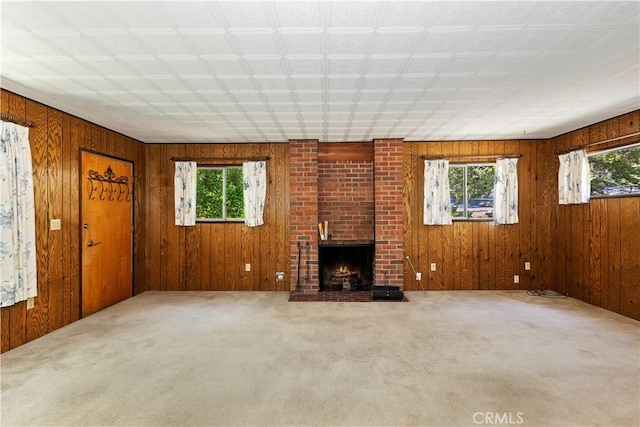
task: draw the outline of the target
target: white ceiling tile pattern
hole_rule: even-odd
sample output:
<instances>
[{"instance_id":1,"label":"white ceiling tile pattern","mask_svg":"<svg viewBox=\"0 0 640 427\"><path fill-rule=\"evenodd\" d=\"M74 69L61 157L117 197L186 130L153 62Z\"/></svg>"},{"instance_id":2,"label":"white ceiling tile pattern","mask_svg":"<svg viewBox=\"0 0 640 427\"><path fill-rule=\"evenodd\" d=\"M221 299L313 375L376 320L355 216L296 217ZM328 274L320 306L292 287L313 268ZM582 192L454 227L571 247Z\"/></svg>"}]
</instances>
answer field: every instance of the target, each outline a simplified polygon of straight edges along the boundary
<instances>
[{"instance_id":1,"label":"white ceiling tile pattern","mask_svg":"<svg viewBox=\"0 0 640 427\"><path fill-rule=\"evenodd\" d=\"M317 138L323 141L359 141L392 136L409 140L505 138L546 138L640 107L640 3L636 1L475 2L401 1L293 1L23 2L1 2L0 78L3 87L149 143L168 142L278 142L296 138Z\"/></svg>"}]
</instances>

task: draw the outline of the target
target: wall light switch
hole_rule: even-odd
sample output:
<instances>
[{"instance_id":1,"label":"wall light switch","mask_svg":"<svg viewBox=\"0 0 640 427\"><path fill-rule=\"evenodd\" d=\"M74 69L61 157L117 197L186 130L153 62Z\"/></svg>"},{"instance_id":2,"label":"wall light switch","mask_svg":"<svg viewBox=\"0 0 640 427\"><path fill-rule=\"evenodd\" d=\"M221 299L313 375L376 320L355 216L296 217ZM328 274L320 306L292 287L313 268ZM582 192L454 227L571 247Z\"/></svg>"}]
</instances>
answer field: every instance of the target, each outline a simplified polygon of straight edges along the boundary
<instances>
[{"instance_id":1,"label":"wall light switch","mask_svg":"<svg viewBox=\"0 0 640 427\"><path fill-rule=\"evenodd\" d=\"M421 280L421 272L416 272L416 280L419 281Z\"/></svg>"},{"instance_id":2,"label":"wall light switch","mask_svg":"<svg viewBox=\"0 0 640 427\"><path fill-rule=\"evenodd\" d=\"M431 271L436 271L436 263L431 263L430 267Z\"/></svg>"},{"instance_id":3,"label":"wall light switch","mask_svg":"<svg viewBox=\"0 0 640 427\"><path fill-rule=\"evenodd\" d=\"M531 271L531 263L527 261L524 266L525 270L529 271L530 269Z\"/></svg>"},{"instance_id":4,"label":"wall light switch","mask_svg":"<svg viewBox=\"0 0 640 427\"><path fill-rule=\"evenodd\" d=\"M514 275L514 283L520 283L520 280L519 275Z\"/></svg>"},{"instance_id":5,"label":"wall light switch","mask_svg":"<svg viewBox=\"0 0 640 427\"><path fill-rule=\"evenodd\" d=\"M251 270L251 265L252 264L249 263L245 264L245 270L246 272L250 272Z\"/></svg>"},{"instance_id":6,"label":"wall light switch","mask_svg":"<svg viewBox=\"0 0 640 427\"><path fill-rule=\"evenodd\" d=\"M35 304L35 298L33 297L31 297L27 299L27 301L26 306L27 310L33 309Z\"/></svg>"},{"instance_id":7,"label":"wall light switch","mask_svg":"<svg viewBox=\"0 0 640 427\"><path fill-rule=\"evenodd\" d=\"M61 220L59 219L51 219L50 222L50 230L52 231L61 230Z\"/></svg>"}]
</instances>

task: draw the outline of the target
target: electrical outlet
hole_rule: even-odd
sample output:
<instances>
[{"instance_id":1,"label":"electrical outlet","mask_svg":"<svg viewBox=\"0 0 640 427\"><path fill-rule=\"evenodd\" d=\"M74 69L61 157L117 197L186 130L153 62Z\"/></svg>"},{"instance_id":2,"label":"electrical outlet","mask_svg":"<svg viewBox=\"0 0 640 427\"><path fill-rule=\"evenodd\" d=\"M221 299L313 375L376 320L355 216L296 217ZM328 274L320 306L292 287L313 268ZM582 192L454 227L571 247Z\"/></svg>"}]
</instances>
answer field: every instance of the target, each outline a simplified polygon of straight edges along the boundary
<instances>
[{"instance_id":1,"label":"electrical outlet","mask_svg":"<svg viewBox=\"0 0 640 427\"><path fill-rule=\"evenodd\" d=\"M284 272L276 272L276 281L279 282L283 282L284 280Z\"/></svg>"},{"instance_id":2,"label":"electrical outlet","mask_svg":"<svg viewBox=\"0 0 640 427\"><path fill-rule=\"evenodd\" d=\"M35 304L35 298L33 297L31 297L27 299L26 307L27 305L27 310L33 309Z\"/></svg>"},{"instance_id":3,"label":"electrical outlet","mask_svg":"<svg viewBox=\"0 0 640 427\"><path fill-rule=\"evenodd\" d=\"M416 275L416 280L419 281L421 280L421 272L417 272L415 273Z\"/></svg>"},{"instance_id":4,"label":"electrical outlet","mask_svg":"<svg viewBox=\"0 0 640 427\"><path fill-rule=\"evenodd\" d=\"M524 267L526 271L532 270L531 269L531 263L527 261L526 263L525 261Z\"/></svg>"},{"instance_id":5,"label":"electrical outlet","mask_svg":"<svg viewBox=\"0 0 640 427\"><path fill-rule=\"evenodd\" d=\"M431 263L430 268L431 271L436 271L436 263Z\"/></svg>"},{"instance_id":6,"label":"electrical outlet","mask_svg":"<svg viewBox=\"0 0 640 427\"><path fill-rule=\"evenodd\" d=\"M514 275L514 283L516 284L520 283L520 279L519 275Z\"/></svg>"},{"instance_id":7,"label":"electrical outlet","mask_svg":"<svg viewBox=\"0 0 640 427\"><path fill-rule=\"evenodd\" d=\"M252 264L249 263L245 264L245 270L246 272L250 272L251 270L251 265Z\"/></svg>"},{"instance_id":8,"label":"electrical outlet","mask_svg":"<svg viewBox=\"0 0 640 427\"><path fill-rule=\"evenodd\" d=\"M59 219L51 219L50 222L50 230L52 231L61 230L61 220Z\"/></svg>"}]
</instances>

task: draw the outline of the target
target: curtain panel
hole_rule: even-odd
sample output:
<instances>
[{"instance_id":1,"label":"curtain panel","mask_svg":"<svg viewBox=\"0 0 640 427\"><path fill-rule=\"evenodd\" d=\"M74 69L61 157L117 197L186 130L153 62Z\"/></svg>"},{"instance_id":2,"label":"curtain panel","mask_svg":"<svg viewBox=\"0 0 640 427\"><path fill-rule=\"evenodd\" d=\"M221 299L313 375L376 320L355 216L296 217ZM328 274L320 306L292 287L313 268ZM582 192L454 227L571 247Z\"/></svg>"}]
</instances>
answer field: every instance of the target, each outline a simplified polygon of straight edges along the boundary
<instances>
[{"instance_id":1,"label":"curtain panel","mask_svg":"<svg viewBox=\"0 0 640 427\"><path fill-rule=\"evenodd\" d=\"M425 160L424 165L424 179L423 224L428 225L448 225L452 224L451 209L451 199L448 174L449 170L449 164L448 160Z\"/></svg>"},{"instance_id":2,"label":"curtain panel","mask_svg":"<svg viewBox=\"0 0 640 427\"><path fill-rule=\"evenodd\" d=\"M37 295L37 275L34 196L32 163L28 128L6 122L0 121L0 306L7 307Z\"/></svg>"},{"instance_id":3,"label":"curtain panel","mask_svg":"<svg viewBox=\"0 0 640 427\"><path fill-rule=\"evenodd\" d=\"M559 204L581 204L589 202L591 189L590 172L589 164L587 154L585 150L578 150L563 155L559 155L560 166L558 176Z\"/></svg>"},{"instance_id":4,"label":"curtain panel","mask_svg":"<svg viewBox=\"0 0 640 427\"><path fill-rule=\"evenodd\" d=\"M518 193L517 158L508 158L496 160L494 192L494 224L515 224L519 222L518 211Z\"/></svg>"},{"instance_id":5,"label":"curtain panel","mask_svg":"<svg viewBox=\"0 0 640 427\"><path fill-rule=\"evenodd\" d=\"M174 186L175 198L175 225L182 226L195 226L196 220L196 197L197 175L197 164L193 161L175 162Z\"/></svg>"},{"instance_id":6,"label":"curtain panel","mask_svg":"<svg viewBox=\"0 0 640 427\"><path fill-rule=\"evenodd\" d=\"M249 227L254 227L263 225L263 214L266 196L266 161L258 161L256 162L247 162L243 163L244 210L245 216L245 225Z\"/></svg>"}]
</instances>

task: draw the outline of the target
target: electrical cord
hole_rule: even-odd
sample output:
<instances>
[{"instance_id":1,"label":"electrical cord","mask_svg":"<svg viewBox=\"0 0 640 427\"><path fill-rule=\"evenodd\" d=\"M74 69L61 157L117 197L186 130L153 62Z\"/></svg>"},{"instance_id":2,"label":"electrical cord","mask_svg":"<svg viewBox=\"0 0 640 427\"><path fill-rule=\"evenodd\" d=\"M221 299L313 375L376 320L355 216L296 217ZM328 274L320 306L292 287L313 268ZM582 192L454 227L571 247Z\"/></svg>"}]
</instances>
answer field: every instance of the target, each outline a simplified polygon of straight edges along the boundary
<instances>
[{"instance_id":1,"label":"electrical cord","mask_svg":"<svg viewBox=\"0 0 640 427\"><path fill-rule=\"evenodd\" d=\"M554 291L547 291L545 287L544 286L542 287L537 289L533 289L527 290L527 294L531 296L537 296L549 298L556 298L567 299L568 295L564 294L561 294Z\"/></svg>"}]
</instances>

